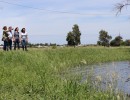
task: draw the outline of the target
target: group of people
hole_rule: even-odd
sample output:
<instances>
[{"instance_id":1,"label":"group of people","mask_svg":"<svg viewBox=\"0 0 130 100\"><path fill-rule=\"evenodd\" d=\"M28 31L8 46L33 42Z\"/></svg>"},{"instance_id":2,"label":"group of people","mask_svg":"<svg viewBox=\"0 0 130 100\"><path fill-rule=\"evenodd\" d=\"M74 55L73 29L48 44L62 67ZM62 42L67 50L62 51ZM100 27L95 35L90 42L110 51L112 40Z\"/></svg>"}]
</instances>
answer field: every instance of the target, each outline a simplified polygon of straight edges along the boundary
<instances>
[{"instance_id":1,"label":"group of people","mask_svg":"<svg viewBox=\"0 0 130 100\"><path fill-rule=\"evenodd\" d=\"M14 42L14 50L15 50L17 49L15 48L20 49L20 42L22 46L22 48L23 50L27 51L28 36L26 32L26 29L24 28L21 29L21 32L19 32L19 28L17 26L14 30L14 31L13 33L13 29L10 25L10 27L4 26L3 29L2 40L4 44L3 46L3 50L5 51L12 50L12 46Z\"/></svg>"}]
</instances>

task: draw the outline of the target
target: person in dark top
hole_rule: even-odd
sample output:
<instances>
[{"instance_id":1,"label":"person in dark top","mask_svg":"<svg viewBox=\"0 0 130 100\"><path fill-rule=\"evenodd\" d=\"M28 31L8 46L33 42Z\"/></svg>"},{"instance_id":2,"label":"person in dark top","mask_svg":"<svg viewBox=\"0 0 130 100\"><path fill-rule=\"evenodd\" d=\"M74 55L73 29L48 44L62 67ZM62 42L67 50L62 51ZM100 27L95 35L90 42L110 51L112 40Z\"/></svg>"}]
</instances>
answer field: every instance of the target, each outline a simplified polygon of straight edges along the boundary
<instances>
[{"instance_id":1,"label":"person in dark top","mask_svg":"<svg viewBox=\"0 0 130 100\"><path fill-rule=\"evenodd\" d=\"M14 50L16 50L16 45L19 50L20 48L19 44L20 42L20 38L19 34L20 36L19 32L19 28L17 26L14 31L13 37L14 45Z\"/></svg>"},{"instance_id":2,"label":"person in dark top","mask_svg":"<svg viewBox=\"0 0 130 100\"><path fill-rule=\"evenodd\" d=\"M8 43L9 37L8 39L9 34L8 36L7 26L4 26L3 28L2 41L4 42L3 49L4 51L8 51Z\"/></svg>"}]
</instances>

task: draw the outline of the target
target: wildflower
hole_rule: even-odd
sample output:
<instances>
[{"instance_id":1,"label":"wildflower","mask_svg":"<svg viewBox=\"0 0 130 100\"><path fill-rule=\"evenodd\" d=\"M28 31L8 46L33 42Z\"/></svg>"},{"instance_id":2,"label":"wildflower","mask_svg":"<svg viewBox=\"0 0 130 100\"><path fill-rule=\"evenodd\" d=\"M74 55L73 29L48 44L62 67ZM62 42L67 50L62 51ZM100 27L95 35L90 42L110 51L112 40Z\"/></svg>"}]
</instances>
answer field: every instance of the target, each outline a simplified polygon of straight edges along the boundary
<instances>
[{"instance_id":1,"label":"wildflower","mask_svg":"<svg viewBox=\"0 0 130 100\"><path fill-rule=\"evenodd\" d=\"M112 87L112 85L110 84L108 86L110 90Z\"/></svg>"},{"instance_id":2,"label":"wildflower","mask_svg":"<svg viewBox=\"0 0 130 100\"><path fill-rule=\"evenodd\" d=\"M117 79L118 78L118 74L115 72L112 73L112 78L115 79Z\"/></svg>"},{"instance_id":3,"label":"wildflower","mask_svg":"<svg viewBox=\"0 0 130 100\"><path fill-rule=\"evenodd\" d=\"M83 59L81 62L81 63L86 64L87 64L86 60Z\"/></svg>"},{"instance_id":4,"label":"wildflower","mask_svg":"<svg viewBox=\"0 0 130 100\"><path fill-rule=\"evenodd\" d=\"M117 100L120 100L120 97L118 93L117 98Z\"/></svg>"},{"instance_id":5,"label":"wildflower","mask_svg":"<svg viewBox=\"0 0 130 100\"><path fill-rule=\"evenodd\" d=\"M102 81L102 77L100 76L96 76L96 80L100 82Z\"/></svg>"},{"instance_id":6,"label":"wildflower","mask_svg":"<svg viewBox=\"0 0 130 100\"><path fill-rule=\"evenodd\" d=\"M88 80L86 78L85 83L88 83Z\"/></svg>"}]
</instances>

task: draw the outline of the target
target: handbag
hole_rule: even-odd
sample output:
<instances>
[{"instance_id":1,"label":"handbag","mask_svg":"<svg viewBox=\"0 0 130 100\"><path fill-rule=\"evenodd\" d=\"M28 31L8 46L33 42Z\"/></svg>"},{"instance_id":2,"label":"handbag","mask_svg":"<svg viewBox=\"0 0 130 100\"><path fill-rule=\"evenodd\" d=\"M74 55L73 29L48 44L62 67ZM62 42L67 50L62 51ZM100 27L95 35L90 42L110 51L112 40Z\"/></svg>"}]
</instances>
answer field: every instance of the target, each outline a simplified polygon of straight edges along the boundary
<instances>
[{"instance_id":1,"label":"handbag","mask_svg":"<svg viewBox=\"0 0 130 100\"><path fill-rule=\"evenodd\" d=\"M3 42L5 40L3 36L2 39Z\"/></svg>"}]
</instances>

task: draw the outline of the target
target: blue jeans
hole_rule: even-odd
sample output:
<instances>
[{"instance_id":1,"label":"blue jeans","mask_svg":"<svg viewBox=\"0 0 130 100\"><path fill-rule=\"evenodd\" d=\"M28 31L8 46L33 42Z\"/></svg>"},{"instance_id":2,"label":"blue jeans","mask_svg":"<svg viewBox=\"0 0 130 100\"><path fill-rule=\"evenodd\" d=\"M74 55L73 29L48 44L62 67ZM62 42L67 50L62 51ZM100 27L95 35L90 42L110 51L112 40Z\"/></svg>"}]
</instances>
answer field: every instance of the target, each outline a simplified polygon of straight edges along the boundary
<instances>
[{"instance_id":1,"label":"blue jeans","mask_svg":"<svg viewBox=\"0 0 130 100\"><path fill-rule=\"evenodd\" d=\"M21 42L23 50L27 50L27 41L26 40L22 40Z\"/></svg>"}]
</instances>

